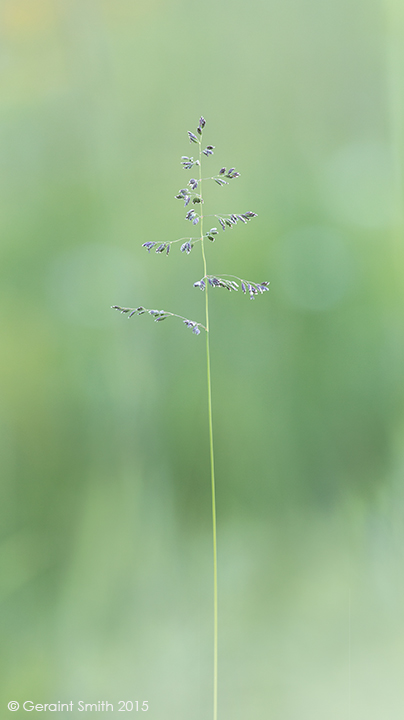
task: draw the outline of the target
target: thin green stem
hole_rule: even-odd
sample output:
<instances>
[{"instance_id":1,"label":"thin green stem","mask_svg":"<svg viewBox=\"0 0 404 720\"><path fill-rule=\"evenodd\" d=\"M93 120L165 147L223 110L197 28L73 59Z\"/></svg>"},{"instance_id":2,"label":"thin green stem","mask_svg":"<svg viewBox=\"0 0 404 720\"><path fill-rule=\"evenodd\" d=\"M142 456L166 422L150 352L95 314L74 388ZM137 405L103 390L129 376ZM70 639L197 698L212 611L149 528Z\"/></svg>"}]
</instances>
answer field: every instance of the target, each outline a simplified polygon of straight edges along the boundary
<instances>
[{"instance_id":1,"label":"thin green stem","mask_svg":"<svg viewBox=\"0 0 404 720\"><path fill-rule=\"evenodd\" d=\"M213 428L212 413L211 369L210 364L209 323L209 317L208 284L206 284L205 295L206 339L207 375L208 405L209 438L210 456L211 484L212 506L213 555L213 590L214 624L213 633L214 637L213 658L214 662L213 673L213 720L217 720L218 674L218 598L217 575L217 533L216 510L215 475L214 466ZM202 202L200 220L202 256L204 269L205 278L207 274L207 266L204 246L203 223L203 204ZM199 140L199 181L200 193L202 200L202 171L201 167L202 157L202 144Z\"/></svg>"}]
</instances>

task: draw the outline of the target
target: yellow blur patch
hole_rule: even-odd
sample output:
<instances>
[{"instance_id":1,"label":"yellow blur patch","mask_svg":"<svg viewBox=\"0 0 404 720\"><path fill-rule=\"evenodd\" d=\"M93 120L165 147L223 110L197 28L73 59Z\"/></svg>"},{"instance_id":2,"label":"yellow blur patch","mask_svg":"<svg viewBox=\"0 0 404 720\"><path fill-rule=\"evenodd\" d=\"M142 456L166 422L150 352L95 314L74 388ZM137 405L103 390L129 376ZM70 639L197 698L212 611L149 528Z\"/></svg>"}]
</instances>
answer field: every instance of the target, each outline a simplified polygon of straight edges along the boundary
<instances>
[{"instance_id":1,"label":"yellow blur patch","mask_svg":"<svg viewBox=\"0 0 404 720\"><path fill-rule=\"evenodd\" d=\"M1 23L3 28L3 32L12 37L20 35L28 35L42 33L47 30L54 24L55 18L55 3L51 0L5 0L1 11Z\"/></svg>"}]
</instances>

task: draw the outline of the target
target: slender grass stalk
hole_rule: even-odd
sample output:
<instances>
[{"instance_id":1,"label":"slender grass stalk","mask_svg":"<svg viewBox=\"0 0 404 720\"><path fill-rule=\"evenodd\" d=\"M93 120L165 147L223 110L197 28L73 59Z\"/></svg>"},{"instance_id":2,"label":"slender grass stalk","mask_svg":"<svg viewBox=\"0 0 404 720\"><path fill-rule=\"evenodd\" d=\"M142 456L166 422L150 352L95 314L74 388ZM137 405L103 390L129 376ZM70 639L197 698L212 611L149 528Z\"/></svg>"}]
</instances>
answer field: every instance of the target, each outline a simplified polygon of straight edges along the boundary
<instances>
[{"instance_id":1,"label":"slender grass stalk","mask_svg":"<svg viewBox=\"0 0 404 720\"><path fill-rule=\"evenodd\" d=\"M211 487L212 521L213 557L213 613L214 617L213 638L213 720L217 720L218 680L218 594L217 571L217 530L216 507L215 471L214 458L213 431L212 404L211 376L210 349L209 300L209 294L208 287L206 287L205 298L206 347L207 377L208 409L209 437L210 459ZM203 263L204 277L207 277L207 266L204 246L203 223L202 167L202 143L199 139L199 181L200 195L202 200L201 207L200 227L201 237L201 246Z\"/></svg>"},{"instance_id":2,"label":"slender grass stalk","mask_svg":"<svg viewBox=\"0 0 404 720\"><path fill-rule=\"evenodd\" d=\"M117 305L111 306L129 317L150 314L156 323L171 317L178 317L196 335L200 335L202 329L206 331L206 347L208 414L211 488L213 557L213 720L217 720L218 712L218 601L217 530L215 475L213 431L210 347L209 296L210 291L209 286L213 288L224 288L230 291L238 291L240 282L242 292L252 299L268 290L269 281L259 283L245 280L235 275L226 274L221 277L208 275L204 240L214 241L219 233L217 228L211 228L204 235L203 224L204 220L202 186L204 180L213 181L221 187L229 185L229 181L240 176L234 167L227 169L223 167L213 176L202 178L202 155L208 157L213 155L214 146L209 145L202 151L202 136L206 121L201 117L195 134L188 130L188 137L191 144L198 144L199 159L182 155L181 163L184 170L191 170L197 166L199 171L199 179L191 178L186 187L181 189L175 197L184 202L184 207L191 205L184 218L194 225L200 224L200 236L160 242L152 240L144 241L143 246L150 252L153 248L157 254L169 256L172 245L184 241L179 249L188 256L195 244L201 242L204 278L192 284L205 292L205 324L188 319L181 315L169 311L149 309L142 306L130 308ZM239 223L247 224L257 213L248 211L240 214L228 213L205 216L216 218L222 230L230 229ZM197 205L199 212L195 209Z\"/></svg>"}]
</instances>

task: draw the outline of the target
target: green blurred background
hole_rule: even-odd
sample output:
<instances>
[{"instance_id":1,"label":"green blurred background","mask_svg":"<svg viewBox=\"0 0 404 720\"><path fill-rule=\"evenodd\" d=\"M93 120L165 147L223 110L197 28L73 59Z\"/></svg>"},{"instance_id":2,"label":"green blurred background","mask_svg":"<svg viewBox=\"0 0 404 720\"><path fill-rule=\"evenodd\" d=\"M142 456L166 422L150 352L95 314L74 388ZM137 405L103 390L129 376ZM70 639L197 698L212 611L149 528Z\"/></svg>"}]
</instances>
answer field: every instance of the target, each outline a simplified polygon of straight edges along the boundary
<instances>
[{"instance_id":1,"label":"green blurred background","mask_svg":"<svg viewBox=\"0 0 404 720\"><path fill-rule=\"evenodd\" d=\"M204 296L191 285L203 275L199 246L188 257L173 249L169 257L146 253L142 242L172 240L190 232L181 203L172 199L190 176L179 166L180 155L193 153L185 131L194 130L201 112L207 120L204 139L217 147L208 167L235 166L242 176L226 188L207 188L205 212L258 212L251 224L228 231L207 248L209 271L271 281L271 291L251 302L240 293L211 292L211 331L219 536L219 715L221 719L272 718L279 720L394 720L403 714L404 396L402 145L403 135L404 11L400 0L241 0L195 3L155 0L2 0L0 4L1 68L0 150L1 300L0 398L1 518L0 560L2 717L8 717L7 702L150 701L148 717L158 720L200 720L211 717L212 631L211 528L204 343L175 319L156 326L148 316L128 320L109 309L112 304L164 308L203 322Z\"/></svg>"}]
</instances>

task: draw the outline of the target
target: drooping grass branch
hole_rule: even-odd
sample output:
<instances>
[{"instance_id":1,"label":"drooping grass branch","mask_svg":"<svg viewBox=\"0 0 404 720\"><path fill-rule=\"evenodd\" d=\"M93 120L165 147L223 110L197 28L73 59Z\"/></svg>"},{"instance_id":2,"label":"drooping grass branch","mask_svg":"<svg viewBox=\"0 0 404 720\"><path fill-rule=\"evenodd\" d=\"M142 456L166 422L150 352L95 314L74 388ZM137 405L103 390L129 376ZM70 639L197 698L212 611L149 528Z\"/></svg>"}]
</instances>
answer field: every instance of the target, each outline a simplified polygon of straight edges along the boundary
<instances>
[{"instance_id":1,"label":"drooping grass branch","mask_svg":"<svg viewBox=\"0 0 404 720\"><path fill-rule=\"evenodd\" d=\"M147 309L141 306L134 308L127 308L115 305L111 309L116 309L124 314L128 314L128 319L136 315L140 316L141 315L147 313L154 318L155 322L159 322L169 317L175 317L180 318L187 327L192 328L194 334L199 335L200 333L200 327L207 331L207 328L200 323L188 320L184 317L177 314L162 310Z\"/></svg>"},{"instance_id":2,"label":"drooping grass branch","mask_svg":"<svg viewBox=\"0 0 404 720\"><path fill-rule=\"evenodd\" d=\"M240 213L220 213L207 216L203 211L204 201L202 189L204 182L212 181L221 187L229 185L231 180L241 176L235 168L221 167L217 173L202 178L202 162L214 154L215 147L211 145L203 146L203 134L206 122L202 116L195 133L188 131L189 142L198 146L198 158L182 156L180 161L185 171L197 170L197 178L191 177L186 187L179 190L175 198L184 201L184 207L193 206L186 211L185 219L195 226L199 225L200 233L197 237L183 237L173 240L147 240L142 245L150 253L152 249L158 254L168 256L172 245L181 242L180 251L188 256L196 243L200 243L202 256L203 274L201 280L194 282L193 286L205 292L205 324L188 319L181 315L169 311L148 309L142 306L130 308L117 305L111 306L130 318L144 314L148 314L154 318L155 322L160 322L170 317L178 318L198 336L203 328L206 332L207 391L211 493L212 509L213 571L213 720L217 720L218 696L218 586L216 498L211 377L209 303L209 289L222 288L237 292L241 285L241 291L252 299L268 290L269 282L265 281L259 283L246 280L237 276L228 274L214 275L208 274L205 241L214 242L219 235L219 230L214 226L204 233L204 218L211 217L216 218L222 230L231 229L239 223L245 224L258 215L251 211Z\"/></svg>"}]
</instances>

